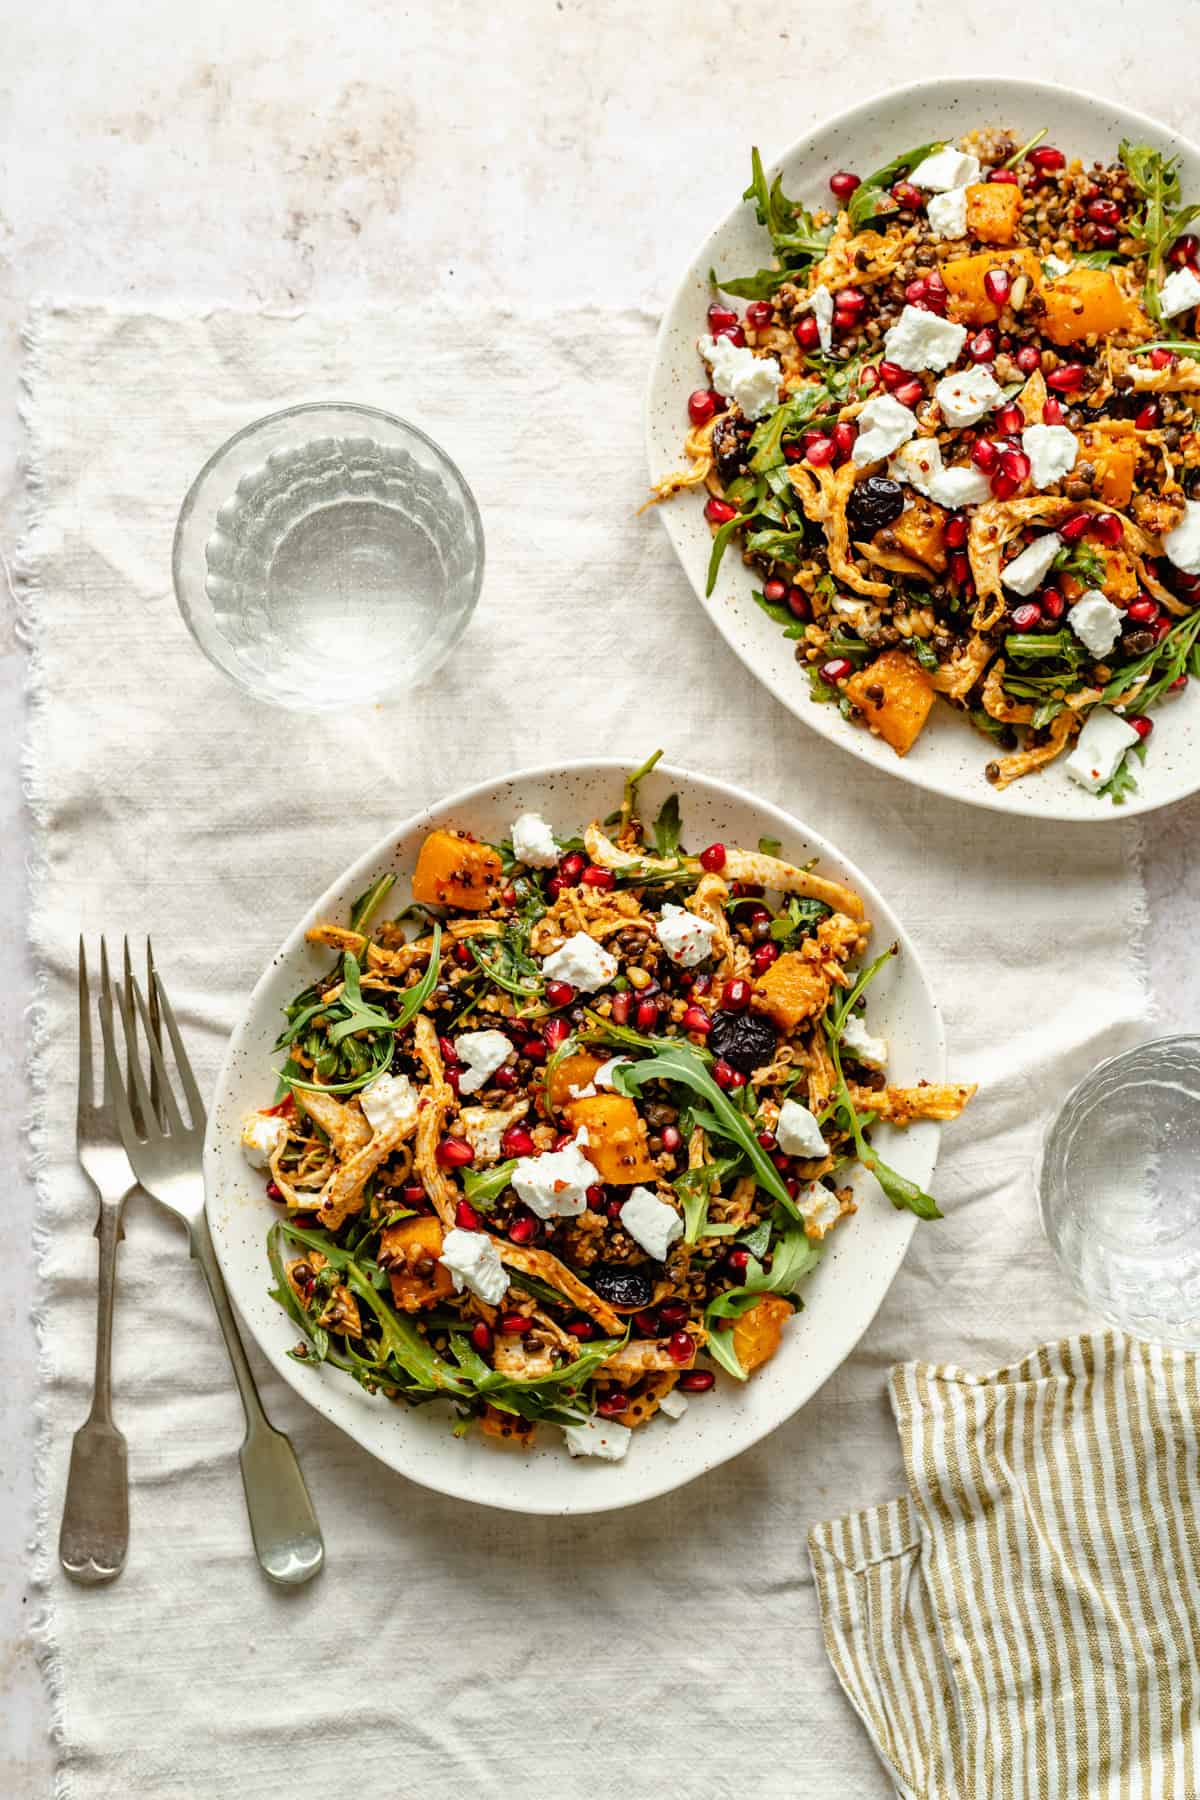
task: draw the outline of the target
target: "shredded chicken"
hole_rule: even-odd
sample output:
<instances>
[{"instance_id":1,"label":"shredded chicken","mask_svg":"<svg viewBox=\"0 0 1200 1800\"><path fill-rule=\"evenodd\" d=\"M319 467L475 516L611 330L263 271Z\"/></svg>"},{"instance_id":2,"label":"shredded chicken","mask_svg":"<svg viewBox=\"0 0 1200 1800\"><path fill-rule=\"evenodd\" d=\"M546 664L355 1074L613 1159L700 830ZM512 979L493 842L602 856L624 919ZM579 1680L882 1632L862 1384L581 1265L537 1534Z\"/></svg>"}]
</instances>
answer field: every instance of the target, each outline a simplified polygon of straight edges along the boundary
<instances>
[{"instance_id":1,"label":"shredded chicken","mask_svg":"<svg viewBox=\"0 0 1200 1800\"><path fill-rule=\"evenodd\" d=\"M828 467L812 468L805 463L788 466L788 478L806 515L824 528L827 545L827 558L831 572L856 592L869 598L888 598L892 592L890 584L870 580L859 571L850 556L849 524L846 514L846 506L858 475L857 467L850 460L837 470Z\"/></svg>"},{"instance_id":2,"label":"shredded chicken","mask_svg":"<svg viewBox=\"0 0 1200 1800\"><path fill-rule=\"evenodd\" d=\"M851 1096L858 1111L874 1113L879 1121L901 1126L920 1119L947 1121L957 1118L977 1090L977 1084L921 1084L912 1088L886 1087L882 1091L850 1087Z\"/></svg>"},{"instance_id":3,"label":"shredded chicken","mask_svg":"<svg viewBox=\"0 0 1200 1800\"><path fill-rule=\"evenodd\" d=\"M367 1143L371 1136L371 1128L358 1105L345 1104L332 1095L298 1088L294 1090L297 1106L323 1131L339 1157L345 1158Z\"/></svg>"},{"instance_id":4,"label":"shredded chicken","mask_svg":"<svg viewBox=\"0 0 1200 1800\"><path fill-rule=\"evenodd\" d=\"M751 967L751 954L749 948L733 937L725 907L729 892L728 884L720 875L705 873L688 904L691 911L715 927L716 935L713 940L713 954L717 961L716 975L722 980L748 974Z\"/></svg>"},{"instance_id":5,"label":"shredded chicken","mask_svg":"<svg viewBox=\"0 0 1200 1800\"><path fill-rule=\"evenodd\" d=\"M638 1340L627 1344L611 1354L600 1366L598 1373L622 1385L629 1385L645 1373L664 1372L689 1366L694 1360L694 1354L689 1364L679 1365L668 1351L668 1338L653 1340Z\"/></svg>"},{"instance_id":6,"label":"shredded chicken","mask_svg":"<svg viewBox=\"0 0 1200 1800\"><path fill-rule=\"evenodd\" d=\"M764 853L728 849L723 874L728 880L759 884L770 890L816 899L854 920L862 922L866 913L861 898L845 885L828 879Z\"/></svg>"},{"instance_id":7,"label":"shredded chicken","mask_svg":"<svg viewBox=\"0 0 1200 1800\"><path fill-rule=\"evenodd\" d=\"M518 1245L496 1237L495 1242L502 1261L519 1271L539 1278L555 1288L581 1310L597 1321L609 1335L618 1336L623 1334L624 1324L619 1315L556 1257L551 1252Z\"/></svg>"},{"instance_id":8,"label":"shredded chicken","mask_svg":"<svg viewBox=\"0 0 1200 1800\"><path fill-rule=\"evenodd\" d=\"M305 934L306 941L315 946L322 946L360 956L366 946L368 940L363 933L333 924L320 924L307 930Z\"/></svg>"},{"instance_id":9,"label":"shredded chicken","mask_svg":"<svg viewBox=\"0 0 1200 1800\"><path fill-rule=\"evenodd\" d=\"M1064 710L1051 721L1046 742L1002 758L997 763L998 775L993 785L1001 790L1031 771L1049 764L1061 754L1079 727L1078 715L1069 710Z\"/></svg>"},{"instance_id":10,"label":"shredded chicken","mask_svg":"<svg viewBox=\"0 0 1200 1800\"><path fill-rule=\"evenodd\" d=\"M422 1094L416 1129L414 1168L443 1224L450 1229L454 1224L459 1194L437 1161L437 1150L446 1117L455 1103L455 1095L446 1079L435 1026L425 1014L418 1014L414 1022L414 1047L427 1072L428 1084Z\"/></svg>"},{"instance_id":11,"label":"shredded chicken","mask_svg":"<svg viewBox=\"0 0 1200 1800\"><path fill-rule=\"evenodd\" d=\"M651 498L638 510L639 514L649 507L666 501L682 490L701 485L707 480L713 469L712 434L719 416L688 433L684 443L684 450L691 464L687 471L675 472L662 478L652 486Z\"/></svg>"},{"instance_id":12,"label":"shredded chicken","mask_svg":"<svg viewBox=\"0 0 1200 1800\"><path fill-rule=\"evenodd\" d=\"M964 644L959 646L931 677L932 686L951 700L963 701L976 684L994 653L994 647L986 637L976 634Z\"/></svg>"},{"instance_id":13,"label":"shredded chicken","mask_svg":"<svg viewBox=\"0 0 1200 1800\"><path fill-rule=\"evenodd\" d=\"M548 1344L534 1342L522 1335L514 1333L498 1333L494 1340L494 1367L503 1374L517 1380L537 1380L553 1374L556 1366L552 1350Z\"/></svg>"},{"instance_id":14,"label":"shredded chicken","mask_svg":"<svg viewBox=\"0 0 1200 1800\"><path fill-rule=\"evenodd\" d=\"M1031 704L1018 702L1009 697L1003 687L1003 677L1006 664L1003 658L997 658L990 668L982 690L982 707L989 715L1001 722L1013 724L1029 724L1034 716L1035 709Z\"/></svg>"}]
</instances>

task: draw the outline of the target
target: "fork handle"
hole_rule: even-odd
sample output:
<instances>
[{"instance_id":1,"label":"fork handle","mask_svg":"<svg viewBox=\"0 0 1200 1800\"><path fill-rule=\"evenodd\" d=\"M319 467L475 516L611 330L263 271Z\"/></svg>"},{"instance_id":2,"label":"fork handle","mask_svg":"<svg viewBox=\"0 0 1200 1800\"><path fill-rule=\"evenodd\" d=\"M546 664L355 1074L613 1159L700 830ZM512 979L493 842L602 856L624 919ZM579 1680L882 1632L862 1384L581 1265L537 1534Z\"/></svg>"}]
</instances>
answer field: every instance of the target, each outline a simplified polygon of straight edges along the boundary
<instances>
[{"instance_id":1,"label":"fork handle","mask_svg":"<svg viewBox=\"0 0 1200 1800\"><path fill-rule=\"evenodd\" d=\"M123 1197L114 1201L102 1197L95 1232L98 1242L98 1288L95 1369L92 1405L87 1419L74 1436L60 1533L59 1554L62 1568L73 1580L90 1585L113 1580L124 1566L128 1549L129 1513L126 1441L112 1419L111 1358L117 1246L124 1236L122 1226Z\"/></svg>"},{"instance_id":2,"label":"fork handle","mask_svg":"<svg viewBox=\"0 0 1200 1800\"><path fill-rule=\"evenodd\" d=\"M204 1274L235 1375L248 1427L240 1452L241 1470L255 1552L266 1575L276 1582L292 1585L308 1581L322 1566L324 1551L320 1528L293 1447L288 1437L270 1424L262 1405L215 1253L206 1218L203 1214L189 1226L191 1252Z\"/></svg>"}]
</instances>

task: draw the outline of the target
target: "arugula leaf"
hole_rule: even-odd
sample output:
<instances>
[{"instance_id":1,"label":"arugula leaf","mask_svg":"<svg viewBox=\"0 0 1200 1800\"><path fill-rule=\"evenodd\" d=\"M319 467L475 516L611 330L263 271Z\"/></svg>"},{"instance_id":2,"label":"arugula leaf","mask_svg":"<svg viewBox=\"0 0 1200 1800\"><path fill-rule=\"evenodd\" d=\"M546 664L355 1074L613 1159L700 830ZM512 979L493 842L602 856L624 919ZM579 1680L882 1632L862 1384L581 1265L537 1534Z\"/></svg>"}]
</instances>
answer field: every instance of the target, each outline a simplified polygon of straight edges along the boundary
<instances>
[{"instance_id":1,"label":"arugula leaf","mask_svg":"<svg viewBox=\"0 0 1200 1800\"><path fill-rule=\"evenodd\" d=\"M385 1042L379 1055L369 1067L340 1082L314 1082L287 1071L299 1066L289 1059L280 1073L280 1080L286 1080L288 1088L334 1095L356 1092L388 1069L392 1058L392 1044Z\"/></svg>"},{"instance_id":2,"label":"arugula leaf","mask_svg":"<svg viewBox=\"0 0 1200 1800\"><path fill-rule=\"evenodd\" d=\"M366 926L395 883L396 877L390 873L381 876L361 895L352 904L349 922L350 929L356 931L365 931Z\"/></svg>"},{"instance_id":3,"label":"arugula leaf","mask_svg":"<svg viewBox=\"0 0 1200 1800\"><path fill-rule=\"evenodd\" d=\"M799 559L794 556L783 556L782 552L794 545L804 546L807 532L802 528L794 530L761 530L750 534L746 541L746 548L753 555L794 565Z\"/></svg>"},{"instance_id":4,"label":"arugula leaf","mask_svg":"<svg viewBox=\"0 0 1200 1800\"><path fill-rule=\"evenodd\" d=\"M928 641L917 638L913 638L908 646L919 665L928 671L936 671L940 666L936 652Z\"/></svg>"},{"instance_id":5,"label":"arugula leaf","mask_svg":"<svg viewBox=\"0 0 1200 1800\"><path fill-rule=\"evenodd\" d=\"M802 636L806 628L804 622L796 619L785 604L769 602L761 591L752 590L752 599L774 623L783 628L785 637L792 639L797 639Z\"/></svg>"},{"instance_id":6,"label":"arugula leaf","mask_svg":"<svg viewBox=\"0 0 1200 1800\"><path fill-rule=\"evenodd\" d=\"M403 1029L423 1006L436 987L440 971L440 952L442 932L440 923L435 922L432 931L432 942L429 959L425 972L419 981L404 991L394 1022L394 1030L398 1032Z\"/></svg>"},{"instance_id":7,"label":"arugula leaf","mask_svg":"<svg viewBox=\"0 0 1200 1800\"><path fill-rule=\"evenodd\" d=\"M768 1274L756 1257L752 1256L744 1284L720 1294L705 1310L705 1323L710 1335L704 1349L738 1380L747 1380L747 1373L738 1358L731 1333L716 1328L715 1321L738 1318L753 1308L766 1293L791 1294L801 1278L812 1271L822 1255L822 1244L808 1240L802 1225L788 1225L771 1241L772 1267Z\"/></svg>"},{"instance_id":8,"label":"arugula leaf","mask_svg":"<svg viewBox=\"0 0 1200 1800\"><path fill-rule=\"evenodd\" d=\"M1138 791L1138 784L1130 764L1130 759L1136 757L1140 762L1144 762L1148 746L1147 741L1143 740L1133 746L1125 753L1109 781L1101 786L1098 792L1109 796L1114 805L1122 805L1129 795Z\"/></svg>"},{"instance_id":9,"label":"arugula leaf","mask_svg":"<svg viewBox=\"0 0 1200 1800\"><path fill-rule=\"evenodd\" d=\"M661 858L673 855L678 851L681 832L681 824L678 794L671 794L664 802L653 825L654 840L657 853Z\"/></svg>"},{"instance_id":10,"label":"arugula leaf","mask_svg":"<svg viewBox=\"0 0 1200 1800\"><path fill-rule=\"evenodd\" d=\"M818 411L830 404L832 397L827 383L812 383L801 388L779 406L757 426L749 444L749 467L757 475L783 464L783 440L785 435L811 423Z\"/></svg>"},{"instance_id":11,"label":"arugula leaf","mask_svg":"<svg viewBox=\"0 0 1200 1800\"><path fill-rule=\"evenodd\" d=\"M761 1146L746 1116L718 1086L694 1048L676 1039L654 1041L652 1055L644 1060L619 1066L612 1073L616 1090L632 1097L647 1081L667 1081L684 1085L704 1100L722 1137L736 1144L750 1163L758 1183L795 1216L795 1206L775 1166Z\"/></svg>"},{"instance_id":12,"label":"arugula leaf","mask_svg":"<svg viewBox=\"0 0 1200 1800\"><path fill-rule=\"evenodd\" d=\"M771 921L770 934L771 940L782 946L786 946L811 935L821 921L830 915L831 909L826 903L812 898L793 895L789 899L785 908Z\"/></svg>"},{"instance_id":13,"label":"arugula leaf","mask_svg":"<svg viewBox=\"0 0 1200 1800\"><path fill-rule=\"evenodd\" d=\"M760 836L758 840L758 849L760 854L777 858L782 846L781 839L769 836Z\"/></svg>"},{"instance_id":14,"label":"arugula leaf","mask_svg":"<svg viewBox=\"0 0 1200 1800\"><path fill-rule=\"evenodd\" d=\"M739 297L759 299L769 298L781 284L822 256L832 235L832 225L818 228L804 207L784 194L780 175L768 186L759 150L755 146L752 150L752 177L742 199L755 202L757 221L768 231L774 251L782 266L776 271L761 269L751 276L725 279L709 273L714 285Z\"/></svg>"},{"instance_id":15,"label":"arugula leaf","mask_svg":"<svg viewBox=\"0 0 1200 1800\"><path fill-rule=\"evenodd\" d=\"M674 1178L672 1183L682 1203L685 1222L684 1242L693 1244L706 1234L708 1206L714 1191L719 1189L733 1172L740 1167L743 1159L740 1155L715 1159L711 1162L686 1171Z\"/></svg>"},{"instance_id":16,"label":"arugula leaf","mask_svg":"<svg viewBox=\"0 0 1200 1800\"><path fill-rule=\"evenodd\" d=\"M1055 633L1037 634L1009 634L1004 639L1006 657L1021 663L1060 657L1074 668L1087 659L1087 652L1070 630L1063 629Z\"/></svg>"},{"instance_id":17,"label":"arugula leaf","mask_svg":"<svg viewBox=\"0 0 1200 1800\"><path fill-rule=\"evenodd\" d=\"M1010 170L1015 169L1028 153L1040 143L1047 135L1048 127L1043 127L1029 140L1009 157L1003 164L1003 168Z\"/></svg>"},{"instance_id":18,"label":"arugula leaf","mask_svg":"<svg viewBox=\"0 0 1200 1800\"><path fill-rule=\"evenodd\" d=\"M485 1170L465 1169L462 1173L465 1198L480 1211L490 1210L509 1185L518 1161L514 1158L499 1163Z\"/></svg>"},{"instance_id":19,"label":"arugula leaf","mask_svg":"<svg viewBox=\"0 0 1200 1800\"><path fill-rule=\"evenodd\" d=\"M872 221L898 209L888 190L901 176L906 175L928 155L945 148L945 139L918 146L901 154L865 178L851 196L848 211L851 228L856 232Z\"/></svg>"},{"instance_id":20,"label":"arugula leaf","mask_svg":"<svg viewBox=\"0 0 1200 1800\"><path fill-rule=\"evenodd\" d=\"M1135 355L1148 353L1157 349L1163 349L1175 352L1183 352L1193 356L1200 353L1200 342L1189 340L1172 340L1164 339L1150 342L1134 347L1130 353Z\"/></svg>"},{"instance_id":21,"label":"arugula leaf","mask_svg":"<svg viewBox=\"0 0 1200 1800\"><path fill-rule=\"evenodd\" d=\"M754 517L751 511L737 514L719 527L714 536L708 567L705 596L710 598L715 588L720 564L732 535Z\"/></svg>"},{"instance_id":22,"label":"arugula leaf","mask_svg":"<svg viewBox=\"0 0 1200 1800\"><path fill-rule=\"evenodd\" d=\"M835 1071L835 1092L838 1105L848 1120L858 1161L873 1174L886 1195L897 1210L908 1208L919 1218L929 1220L940 1219L942 1215L934 1198L908 1178L901 1175L882 1160L865 1138L865 1126L853 1103L842 1068L840 1054L840 1023L834 1028L827 1017L823 1022Z\"/></svg>"},{"instance_id":23,"label":"arugula leaf","mask_svg":"<svg viewBox=\"0 0 1200 1800\"><path fill-rule=\"evenodd\" d=\"M330 1027L328 1034L331 1044L340 1044L347 1037L362 1031L392 1030L393 1018L384 1011L363 1000L360 983L361 973L357 958L351 952L346 952L343 959L343 991L338 1003L345 1011L345 1016Z\"/></svg>"},{"instance_id":24,"label":"arugula leaf","mask_svg":"<svg viewBox=\"0 0 1200 1800\"><path fill-rule=\"evenodd\" d=\"M1200 634L1200 610L1181 619L1149 652L1115 670L1101 694L1101 703L1110 704L1137 682L1144 682L1139 691L1123 708L1127 716L1137 716L1146 713L1179 675L1186 672Z\"/></svg>"},{"instance_id":25,"label":"arugula leaf","mask_svg":"<svg viewBox=\"0 0 1200 1800\"><path fill-rule=\"evenodd\" d=\"M523 941L523 932L510 926L498 937L465 940L476 965L494 984L520 999L533 999L543 991L544 983L538 964L525 952Z\"/></svg>"},{"instance_id":26,"label":"arugula leaf","mask_svg":"<svg viewBox=\"0 0 1200 1800\"><path fill-rule=\"evenodd\" d=\"M1094 589L1101 589L1107 576L1107 564L1102 555L1085 541L1075 545L1065 543L1052 561L1051 568L1053 572L1074 575L1088 587Z\"/></svg>"},{"instance_id":27,"label":"arugula leaf","mask_svg":"<svg viewBox=\"0 0 1200 1800\"><path fill-rule=\"evenodd\" d=\"M971 723L977 730L1000 743L1007 738L1009 730L1008 726L992 717L980 708L970 709L968 717Z\"/></svg>"},{"instance_id":28,"label":"arugula leaf","mask_svg":"<svg viewBox=\"0 0 1200 1800\"><path fill-rule=\"evenodd\" d=\"M1105 269L1115 261L1124 261L1119 252L1114 250L1094 250L1073 255L1072 261L1075 266L1094 269Z\"/></svg>"},{"instance_id":29,"label":"arugula leaf","mask_svg":"<svg viewBox=\"0 0 1200 1800\"><path fill-rule=\"evenodd\" d=\"M738 278L719 279L714 270L710 270L710 281L713 286L728 294L749 300L764 300L772 298L780 286L791 278L791 270L763 268L752 275Z\"/></svg>"},{"instance_id":30,"label":"arugula leaf","mask_svg":"<svg viewBox=\"0 0 1200 1800\"><path fill-rule=\"evenodd\" d=\"M1188 224L1200 214L1200 205L1181 206L1180 156L1167 157L1148 144L1135 145L1122 138L1119 147L1119 156L1144 203L1142 213L1129 221L1138 248L1147 258L1147 277L1144 289L1146 309L1154 319L1161 320L1162 314L1159 293L1164 277L1164 262L1167 251Z\"/></svg>"}]
</instances>

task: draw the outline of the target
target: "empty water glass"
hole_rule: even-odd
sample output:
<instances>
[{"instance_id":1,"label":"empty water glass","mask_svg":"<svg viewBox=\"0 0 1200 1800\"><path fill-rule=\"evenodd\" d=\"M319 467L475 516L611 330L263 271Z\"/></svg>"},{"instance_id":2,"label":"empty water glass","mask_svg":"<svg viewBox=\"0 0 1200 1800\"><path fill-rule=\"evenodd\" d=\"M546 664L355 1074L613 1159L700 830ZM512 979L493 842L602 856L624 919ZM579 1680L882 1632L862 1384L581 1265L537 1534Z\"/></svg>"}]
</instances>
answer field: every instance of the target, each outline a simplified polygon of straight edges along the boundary
<instances>
[{"instance_id":1,"label":"empty water glass","mask_svg":"<svg viewBox=\"0 0 1200 1800\"><path fill-rule=\"evenodd\" d=\"M185 620L204 653L246 691L286 708L321 710L374 701L412 686L438 668L463 632L479 596L484 558L482 526L474 498L454 463L419 429L382 411L350 403L297 406L257 421L224 444L201 470L183 504L175 536L173 568L177 598Z\"/></svg>"},{"instance_id":2,"label":"empty water glass","mask_svg":"<svg viewBox=\"0 0 1200 1800\"><path fill-rule=\"evenodd\" d=\"M1046 1235L1063 1269L1084 1301L1112 1324L1139 1337L1180 1348L1200 1349L1200 1037L1181 1035L1148 1042L1103 1062L1072 1090L1047 1133L1038 1178L1041 1215Z\"/></svg>"}]
</instances>

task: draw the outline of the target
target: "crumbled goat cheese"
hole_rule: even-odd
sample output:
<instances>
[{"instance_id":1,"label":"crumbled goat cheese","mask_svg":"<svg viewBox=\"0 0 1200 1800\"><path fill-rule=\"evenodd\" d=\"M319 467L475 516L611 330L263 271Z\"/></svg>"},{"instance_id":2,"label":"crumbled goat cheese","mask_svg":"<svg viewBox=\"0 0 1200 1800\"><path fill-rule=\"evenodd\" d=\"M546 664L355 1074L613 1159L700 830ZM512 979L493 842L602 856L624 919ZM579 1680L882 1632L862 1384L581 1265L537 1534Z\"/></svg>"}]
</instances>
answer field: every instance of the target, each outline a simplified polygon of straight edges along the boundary
<instances>
[{"instance_id":1,"label":"crumbled goat cheese","mask_svg":"<svg viewBox=\"0 0 1200 1800\"><path fill-rule=\"evenodd\" d=\"M564 1427L564 1437L569 1454L574 1457L589 1456L611 1461L620 1461L625 1457L632 1437L631 1429L612 1419L593 1417L584 1424Z\"/></svg>"},{"instance_id":2,"label":"crumbled goat cheese","mask_svg":"<svg viewBox=\"0 0 1200 1800\"><path fill-rule=\"evenodd\" d=\"M842 1046L851 1052L858 1062L871 1070L884 1071L887 1061L887 1041L871 1035L861 1015L851 1013L844 1023L841 1038Z\"/></svg>"},{"instance_id":3,"label":"crumbled goat cheese","mask_svg":"<svg viewBox=\"0 0 1200 1800\"><path fill-rule=\"evenodd\" d=\"M916 434L917 424L914 413L888 394L874 396L864 405L857 421L859 429L851 454L856 467L863 468L892 454Z\"/></svg>"},{"instance_id":4,"label":"crumbled goat cheese","mask_svg":"<svg viewBox=\"0 0 1200 1800\"><path fill-rule=\"evenodd\" d=\"M620 1210L620 1220L623 1228L649 1255L659 1261L664 1261L671 1246L683 1233L683 1221L671 1206L657 1198L651 1190L639 1185L634 1188Z\"/></svg>"},{"instance_id":5,"label":"crumbled goat cheese","mask_svg":"<svg viewBox=\"0 0 1200 1800\"><path fill-rule=\"evenodd\" d=\"M495 1242L487 1233L454 1228L445 1235L438 1262L450 1272L456 1292L461 1292L464 1285L479 1299L490 1305L498 1305L507 1291L511 1281L501 1261Z\"/></svg>"},{"instance_id":6,"label":"crumbled goat cheese","mask_svg":"<svg viewBox=\"0 0 1200 1800\"><path fill-rule=\"evenodd\" d=\"M885 356L911 373L927 369L943 371L956 361L961 352L967 336L967 328L907 303L897 323L889 329L884 338Z\"/></svg>"},{"instance_id":7,"label":"crumbled goat cheese","mask_svg":"<svg viewBox=\"0 0 1200 1800\"><path fill-rule=\"evenodd\" d=\"M1079 441L1067 427L1055 425L1034 424L1022 430L1022 446L1031 463L1031 480L1034 488L1043 489L1063 479L1074 467L1079 451Z\"/></svg>"},{"instance_id":8,"label":"crumbled goat cheese","mask_svg":"<svg viewBox=\"0 0 1200 1800\"><path fill-rule=\"evenodd\" d=\"M935 237L946 240L963 238L967 233L967 199L966 186L953 188L935 195L927 203L926 211L930 229Z\"/></svg>"},{"instance_id":9,"label":"crumbled goat cheese","mask_svg":"<svg viewBox=\"0 0 1200 1800\"><path fill-rule=\"evenodd\" d=\"M1163 538L1163 547L1170 561L1182 572L1192 575L1200 574L1200 501L1189 500L1185 502L1185 514L1180 523Z\"/></svg>"},{"instance_id":10,"label":"crumbled goat cheese","mask_svg":"<svg viewBox=\"0 0 1200 1800\"><path fill-rule=\"evenodd\" d=\"M1023 597L1032 594L1043 582L1062 546L1062 541L1058 534L1052 532L1036 539L1001 570L1001 580L1011 591Z\"/></svg>"},{"instance_id":11,"label":"crumbled goat cheese","mask_svg":"<svg viewBox=\"0 0 1200 1800\"><path fill-rule=\"evenodd\" d=\"M710 954L719 930L716 925L677 905L666 903L655 925L655 934L671 961L683 968L693 967Z\"/></svg>"},{"instance_id":12,"label":"crumbled goat cheese","mask_svg":"<svg viewBox=\"0 0 1200 1800\"><path fill-rule=\"evenodd\" d=\"M817 1120L809 1109L789 1097L781 1106L775 1131L779 1147L785 1155L811 1159L827 1155L827 1147Z\"/></svg>"},{"instance_id":13,"label":"crumbled goat cheese","mask_svg":"<svg viewBox=\"0 0 1200 1800\"><path fill-rule=\"evenodd\" d=\"M481 1030L462 1034L455 1041L456 1054L465 1068L459 1082L459 1093L472 1093L482 1088L493 1074L512 1053L513 1047L509 1039L501 1032L494 1030Z\"/></svg>"},{"instance_id":14,"label":"crumbled goat cheese","mask_svg":"<svg viewBox=\"0 0 1200 1800\"><path fill-rule=\"evenodd\" d=\"M1074 748L1065 761L1066 772L1071 779L1094 793L1099 792L1113 776L1129 748L1139 741L1138 735L1127 722L1108 708L1098 707L1089 714Z\"/></svg>"},{"instance_id":15,"label":"crumbled goat cheese","mask_svg":"<svg viewBox=\"0 0 1200 1800\"><path fill-rule=\"evenodd\" d=\"M1124 616L1123 612L1098 592L1087 592L1068 610L1067 619L1074 633L1094 657L1101 658L1108 654L1119 636Z\"/></svg>"},{"instance_id":16,"label":"crumbled goat cheese","mask_svg":"<svg viewBox=\"0 0 1200 1800\"><path fill-rule=\"evenodd\" d=\"M551 827L541 815L533 812L527 812L518 816L512 825L511 838L514 855L518 861L529 867L546 868L554 866L558 859L558 852Z\"/></svg>"},{"instance_id":17,"label":"crumbled goat cheese","mask_svg":"<svg viewBox=\"0 0 1200 1800\"><path fill-rule=\"evenodd\" d=\"M719 393L734 400L747 420L755 420L774 408L778 401L782 372L780 365L774 357L758 357L746 346L737 346L725 337L703 337L699 344L700 353L709 364L712 383Z\"/></svg>"},{"instance_id":18,"label":"crumbled goat cheese","mask_svg":"<svg viewBox=\"0 0 1200 1800\"><path fill-rule=\"evenodd\" d=\"M970 369L949 374L936 384L935 395L946 425L955 429L972 425L1003 401L1003 393L990 371L978 365Z\"/></svg>"},{"instance_id":19,"label":"crumbled goat cheese","mask_svg":"<svg viewBox=\"0 0 1200 1800\"><path fill-rule=\"evenodd\" d=\"M943 192L979 181L981 166L979 159L972 154L961 151L955 145L949 144L938 151L930 153L914 168L907 179L913 185L919 188Z\"/></svg>"},{"instance_id":20,"label":"crumbled goat cheese","mask_svg":"<svg viewBox=\"0 0 1200 1800\"><path fill-rule=\"evenodd\" d=\"M384 1131L392 1127L405 1126L415 1123L420 1099L407 1074L392 1075L385 1072L361 1090L360 1097L362 1112L375 1133Z\"/></svg>"},{"instance_id":21,"label":"crumbled goat cheese","mask_svg":"<svg viewBox=\"0 0 1200 1800\"><path fill-rule=\"evenodd\" d=\"M241 1147L248 1163L256 1170L267 1169L270 1156L280 1148L286 1139L288 1128L284 1119L278 1115L270 1115L260 1112L253 1112L246 1115L241 1130Z\"/></svg>"},{"instance_id":22,"label":"crumbled goat cheese","mask_svg":"<svg viewBox=\"0 0 1200 1800\"><path fill-rule=\"evenodd\" d=\"M1159 300L1163 318L1169 318L1200 305L1200 278L1191 268L1183 267L1174 271L1163 283L1159 293Z\"/></svg>"},{"instance_id":23,"label":"crumbled goat cheese","mask_svg":"<svg viewBox=\"0 0 1200 1800\"><path fill-rule=\"evenodd\" d=\"M619 960L585 932L578 932L542 961L542 972L546 979L564 981L580 992L592 993L609 983L618 972Z\"/></svg>"},{"instance_id":24,"label":"crumbled goat cheese","mask_svg":"<svg viewBox=\"0 0 1200 1800\"><path fill-rule=\"evenodd\" d=\"M586 1128L580 1128L572 1142L560 1150L518 1159L512 1178L512 1185L525 1204L541 1219L577 1216L585 1210L587 1189L598 1180L595 1167L582 1152L589 1139Z\"/></svg>"}]
</instances>

